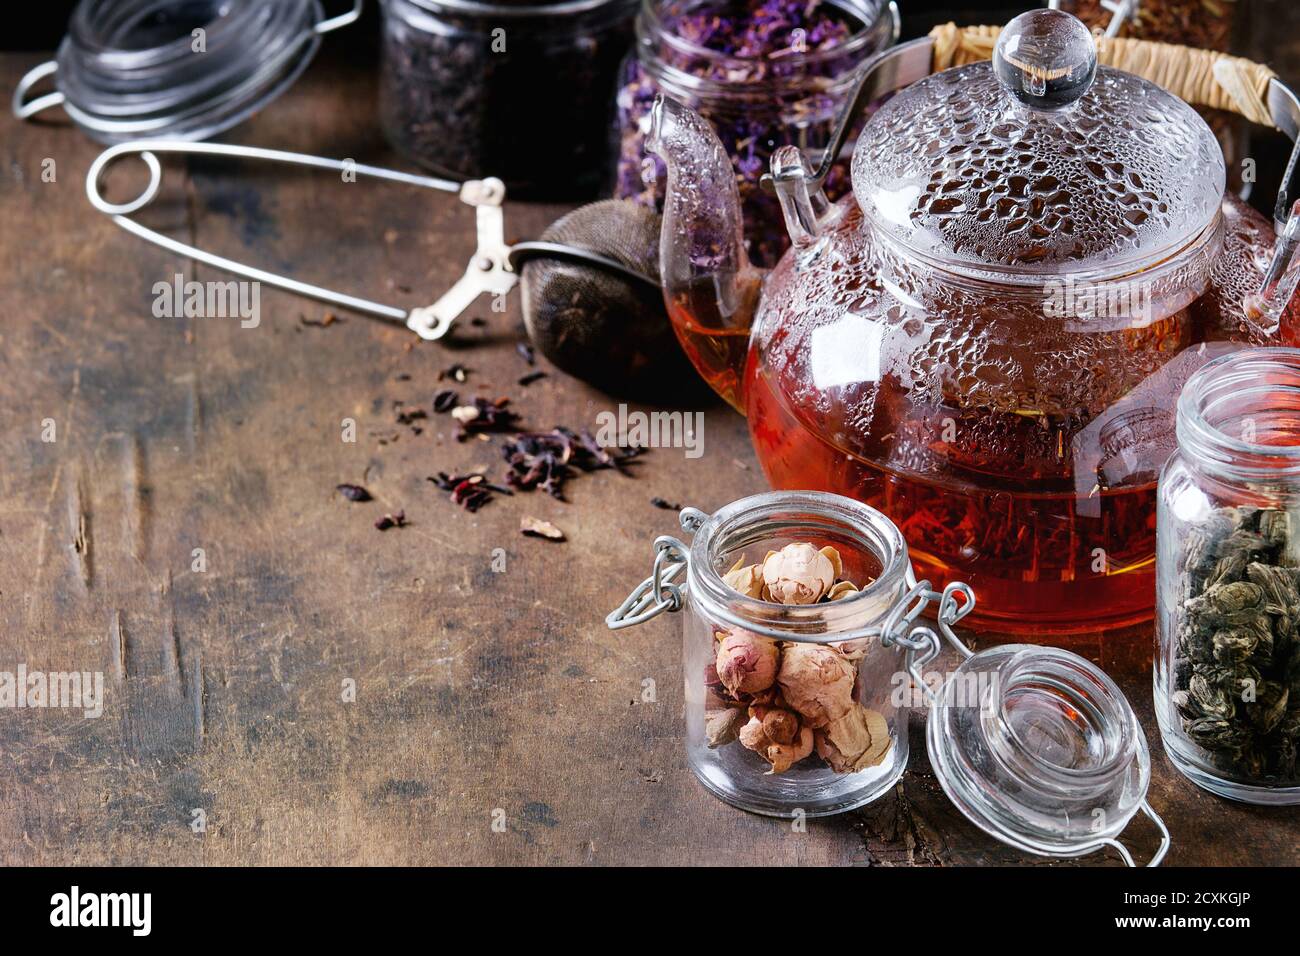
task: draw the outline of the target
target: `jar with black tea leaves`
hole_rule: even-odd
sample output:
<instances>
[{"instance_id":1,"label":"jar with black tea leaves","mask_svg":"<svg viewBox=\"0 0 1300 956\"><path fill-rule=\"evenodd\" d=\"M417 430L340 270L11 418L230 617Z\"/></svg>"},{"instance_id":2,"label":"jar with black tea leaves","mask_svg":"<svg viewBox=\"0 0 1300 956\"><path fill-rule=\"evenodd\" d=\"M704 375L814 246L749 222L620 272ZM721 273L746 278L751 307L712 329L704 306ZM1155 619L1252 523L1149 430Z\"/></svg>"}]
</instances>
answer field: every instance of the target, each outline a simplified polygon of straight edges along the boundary
<instances>
[{"instance_id":1,"label":"jar with black tea leaves","mask_svg":"<svg viewBox=\"0 0 1300 956\"><path fill-rule=\"evenodd\" d=\"M1178 449L1166 464L1159 485L1157 544L1158 643L1154 670L1155 708L1166 750L1174 765L1195 783L1222 796L1258 804L1300 804L1300 532L1300 349L1264 348L1234 352L1211 361L1186 381L1176 410Z\"/></svg>"},{"instance_id":2,"label":"jar with black tea leaves","mask_svg":"<svg viewBox=\"0 0 1300 956\"><path fill-rule=\"evenodd\" d=\"M389 140L406 156L438 174L463 179L498 176L515 197L578 199L596 196L609 178L606 159L612 134L614 94L619 64L630 45L636 0L569 0L552 4L483 3L472 0L384 0L380 104L381 121Z\"/></svg>"}]
</instances>

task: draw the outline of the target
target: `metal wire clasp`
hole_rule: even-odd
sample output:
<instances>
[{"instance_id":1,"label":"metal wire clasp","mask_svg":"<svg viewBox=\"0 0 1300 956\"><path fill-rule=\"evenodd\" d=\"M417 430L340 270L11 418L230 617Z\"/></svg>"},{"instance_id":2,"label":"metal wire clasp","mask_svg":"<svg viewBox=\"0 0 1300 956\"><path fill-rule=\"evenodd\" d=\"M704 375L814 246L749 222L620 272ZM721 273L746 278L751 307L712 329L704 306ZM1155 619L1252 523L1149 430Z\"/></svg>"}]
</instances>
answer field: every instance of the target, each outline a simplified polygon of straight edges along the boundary
<instances>
[{"instance_id":1,"label":"metal wire clasp","mask_svg":"<svg viewBox=\"0 0 1300 956\"><path fill-rule=\"evenodd\" d=\"M936 623L944 638L964 658L971 658L974 654L955 633L954 626L974 609L976 600L973 590L964 582L952 582L941 592L934 591L928 579L916 583L913 572L908 568L910 590L891 610L881 628L881 641L884 646L896 645L906 649L905 666L916 685L932 701L937 699L937 694L923 679L922 667L939 655L943 642L933 629L916 621L932 601L937 602Z\"/></svg>"},{"instance_id":2,"label":"metal wire clasp","mask_svg":"<svg viewBox=\"0 0 1300 956\"><path fill-rule=\"evenodd\" d=\"M606 617L605 622L609 629L616 630L640 624L662 613L679 611L684 605L686 583L675 583L678 576L689 569L689 545L674 537L665 535L656 538L654 543L655 553L652 574L632 591L624 602ZM690 507L681 510L680 521L683 529L693 535L709 517L706 513Z\"/></svg>"}]
</instances>

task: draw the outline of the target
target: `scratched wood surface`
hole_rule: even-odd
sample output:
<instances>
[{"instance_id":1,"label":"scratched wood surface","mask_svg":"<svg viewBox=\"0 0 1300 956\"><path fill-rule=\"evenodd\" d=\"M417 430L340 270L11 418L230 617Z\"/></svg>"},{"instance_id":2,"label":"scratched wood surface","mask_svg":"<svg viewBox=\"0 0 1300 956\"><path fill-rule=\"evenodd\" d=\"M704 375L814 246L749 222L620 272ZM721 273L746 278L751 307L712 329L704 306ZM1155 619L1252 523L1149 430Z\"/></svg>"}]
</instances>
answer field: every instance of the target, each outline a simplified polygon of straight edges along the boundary
<instances>
[{"instance_id":1,"label":"scratched wood surface","mask_svg":"<svg viewBox=\"0 0 1300 956\"><path fill-rule=\"evenodd\" d=\"M99 148L65 123L22 124L0 115L0 647L0 669L103 671L106 683L102 718L54 710L0 710L0 863L6 864L1035 863L975 831L946 800L929 769L914 717L912 767L897 791L864 811L810 824L806 833L728 808L695 784L682 758L679 621L667 620L613 635L601 619L647 571L653 536L674 531L674 516L651 505L653 495L710 509L764 487L740 418L719 406L706 409L703 458L652 451L632 478L604 472L573 480L567 505L537 494L497 500L474 516L451 505L425 476L497 463L496 443L455 442L446 417L432 416L421 434L395 423L394 402L426 408L448 364L471 367L465 394L511 395L527 426L588 425L612 400L556 373L524 389L518 313L470 312L487 320L438 345L351 314L320 328L325 307L262 287L260 326L242 329L237 319L159 319L150 314L155 282L224 277L134 239L87 206L82 181ZM452 281L470 254L471 216L450 197L277 168L172 160L147 223L209 248L379 299L422 305ZM1298 863L1299 815L1227 804L1184 783L1160 753L1150 706L1147 633L1118 655L1091 643L1083 649L1113 668L1138 708L1155 751L1152 796L1175 836L1171 864ZM396 164L375 129L370 70L320 61L290 93L231 137L241 142ZM560 209L511 205L507 217L512 237L536 236ZM518 535L524 513L556 522L570 538L561 546ZM363 482L379 500L351 505L332 491L338 482ZM0 89L9 89L34 56L0 57ZM380 534L372 521L403 508L411 524ZM1140 856L1155 846L1151 831L1137 827L1132 840ZM342 419L358 422L357 442L341 441ZM658 702L640 701L645 678L655 680ZM492 571L493 549L505 549L505 572ZM111 195L132 195L124 170ZM342 700L346 679L356 681L356 702ZM495 809L504 811L505 833L491 830ZM44 160L54 160L55 182L42 181ZM207 570L194 571L194 548L204 550Z\"/></svg>"}]
</instances>

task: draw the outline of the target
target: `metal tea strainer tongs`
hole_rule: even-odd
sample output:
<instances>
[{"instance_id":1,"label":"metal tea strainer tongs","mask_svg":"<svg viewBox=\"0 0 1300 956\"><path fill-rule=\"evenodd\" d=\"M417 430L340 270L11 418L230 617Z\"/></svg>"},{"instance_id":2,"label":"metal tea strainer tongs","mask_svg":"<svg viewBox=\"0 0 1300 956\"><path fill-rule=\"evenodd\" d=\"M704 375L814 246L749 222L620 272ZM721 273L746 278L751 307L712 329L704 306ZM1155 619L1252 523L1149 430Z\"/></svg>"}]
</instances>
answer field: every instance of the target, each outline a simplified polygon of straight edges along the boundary
<instances>
[{"instance_id":1,"label":"metal tea strainer tongs","mask_svg":"<svg viewBox=\"0 0 1300 956\"><path fill-rule=\"evenodd\" d=\"M657 246L658 221L627 200L591 204L588 228L562 230L554 242L547 238L510 245L505 241L503 208L505 185L495 177L460 182L312 155L249 146L166 140L139 140L111 146L98 156L87 173L86 188L90 203L127 231L172 252L234 274L408 327L422 338L435 341L445 335L453 322L483 293L506 294L516 286L522 264L530 260L558 260L578 266L598 288L611 290L621 279L658 288L657 263L628 250ZM157 153L201 154L284 163L391 181L459 195L460 200L476 210L476 249L462 277L431 305L406 309L325 288L219 256L150 229L129 217L153 201L161 187L162 169ZM127 155L138 155L148 169L150 180L138 197L125 203L110 203L99 191L109 165ZM550 308L543 291L526 307L536 310ZM545 290L551 286L539 277L538 288Z\"/></svg>"}]
</instances>

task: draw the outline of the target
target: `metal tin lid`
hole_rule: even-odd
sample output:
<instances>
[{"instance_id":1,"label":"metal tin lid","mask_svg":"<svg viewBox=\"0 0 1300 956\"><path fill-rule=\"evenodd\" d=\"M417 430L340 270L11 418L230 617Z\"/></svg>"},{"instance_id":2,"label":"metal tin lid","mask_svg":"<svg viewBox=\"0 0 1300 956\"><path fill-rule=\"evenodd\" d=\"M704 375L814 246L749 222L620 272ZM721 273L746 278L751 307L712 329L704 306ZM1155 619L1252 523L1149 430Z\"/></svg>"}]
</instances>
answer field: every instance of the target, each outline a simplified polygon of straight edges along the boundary
<instances>
[{"instance_id":1,"label":"metal tin lid","mask_svg":"<svg viewBox=\"0 0 1300 956\"><path fill-rule=\"evenodd\" d=\"M280 95L304 70L320 45L320 35L357 20L363 0L356 0L350 12L325 20L320 0L83 0L74 11L55 60L37 67L24 78L14 96L14 113L23 119L60 103L75 123L93 138L109 144L147 136L201 141L233 126ZM26 96L36 84L50 76L58 90L28 101Z\"/></svg>"},{"instance_id":2,"label":"metal tin lid","mask_svg":"<svg viewBox=\"0 0 1300 956\"><path fill-rule=\"evenodd\" d=\"M1083 658L1064 650L1026 645L1005 645L968 657L948 679L932 706L927 729L928 748L934 771L948 797L976 826L1009 845L1038 855L1074 857L1111 845L1132 865L1132 858L1117 838L1138 810L1143 810L1162 830L1166 840L1149 865L1158 864L1168 846L1168 833L1145 802L1150 776L1150 756L1145 736L1125 696L1105 673Z\"/></svg>"},{"instance_id":3,"label":"metal tin lid","mask_svg":"<svg viewBox=\"0 0 1300 956\"><path fill-rule=\"evenodd\" d=\"M1000 34L992 61L959 67L926 77L902 91L879 110L861 136L853 158L852 175L856 200L875 228L914 253L946 265L1003 273L1050 274L1104 269L1110 275L1166 258L1197 236L1217 216L1226 180L1221 149L1207 125L1190 106L1147 80L1097 64L1095 40L1079 20L1061 11L1035 10L1017 17Z\"/></svg>"}]
</instances>

